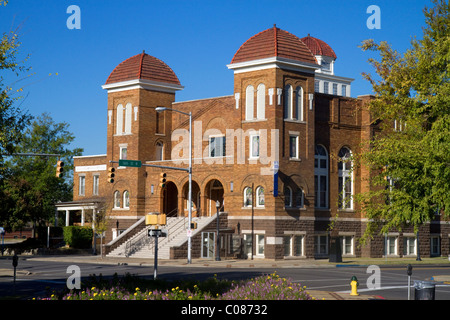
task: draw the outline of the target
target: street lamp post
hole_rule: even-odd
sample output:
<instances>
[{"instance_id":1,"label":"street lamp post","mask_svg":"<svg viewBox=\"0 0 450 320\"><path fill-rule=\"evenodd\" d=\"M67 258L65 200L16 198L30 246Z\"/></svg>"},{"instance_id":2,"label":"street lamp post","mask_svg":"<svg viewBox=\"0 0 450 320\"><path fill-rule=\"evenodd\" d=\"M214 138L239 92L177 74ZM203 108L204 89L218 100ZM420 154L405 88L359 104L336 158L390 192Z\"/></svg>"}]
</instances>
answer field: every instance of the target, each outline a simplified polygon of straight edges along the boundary
<instances>
[{"instance_id":1,"label":"street lamp post","mask_svg":"<svg viewBox=\"0 0 450 320\"><path fill-rule=\"evenodd\" d=\"M220 248L219 231L219 212L220 204L219 200L216 201L217 219L217 231L216 248L216 261L220 261Z\"/></svg>"},{"instance_id":2,"label":"street lamp post","mask_svg":"<svg viewBox=\"0 0 450 320\"><path fill-rule=\"evenodd\" d=\"M192 208L192 112L187 113L175 109L164 107L157 107L155 110L158 112L168 110L180 113L189 116L189 172L188 170L189 176L188 202L188 236L187 234L188 240L188 264L191 264L191 258L192 244L191 240Z\"/></svg>"}]
</instances>

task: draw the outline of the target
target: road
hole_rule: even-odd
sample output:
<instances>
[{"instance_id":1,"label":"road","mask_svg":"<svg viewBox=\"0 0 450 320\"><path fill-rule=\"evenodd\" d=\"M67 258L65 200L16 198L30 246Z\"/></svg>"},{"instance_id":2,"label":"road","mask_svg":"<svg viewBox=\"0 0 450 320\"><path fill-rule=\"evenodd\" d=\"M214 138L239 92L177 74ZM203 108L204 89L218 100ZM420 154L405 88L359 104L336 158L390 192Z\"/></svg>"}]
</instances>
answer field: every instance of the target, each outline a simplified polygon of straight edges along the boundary
<instances>
[{"instance_id":1,"label":"road","mask_svg":"<svg viewBox=\"0 0 450 320\"><path fill-rule=\"evenodd\" d=\"M355 276L359 281L358 292L362 294L378 295L388 300L408 300L408 278L405 267L381 266L379 270L373 271L368 270L367 266L325 267L278 268L274 267L266 268L242 268L174 266L165 265L158 267L158 278L167 280L194 278L200 280L208 278L216 274L218 278L233 280L246 279L276 271L280 276L288 278L305 286L310 290L319 290L337 292L350 292L350 279ZM0 299L11 296L15 293L25 299L47 296L52 290L65 287L67 279L71 274L67 272L69 266L74 264L67 262L38 260L26 258L20 258L18 263L15 287L13 286L12 267L12 259L2 258L0 262L0 268L3 272L0 278ZM153 278L153 267L148 266L87 263L77 263L81 273L82 278L93 274L97 275L110 276L116 273L120 275L133 274L149 278ZM411 278L411 289L410 298L414 299L413 280L428 280L435 276L447 276L450 280L450 266L431 266L414 266ZM445 283L438 283L435 288L436 300L450 300L450 285ZM379 273L380 277L376 278Z\"/></svg>"}]
</instances>

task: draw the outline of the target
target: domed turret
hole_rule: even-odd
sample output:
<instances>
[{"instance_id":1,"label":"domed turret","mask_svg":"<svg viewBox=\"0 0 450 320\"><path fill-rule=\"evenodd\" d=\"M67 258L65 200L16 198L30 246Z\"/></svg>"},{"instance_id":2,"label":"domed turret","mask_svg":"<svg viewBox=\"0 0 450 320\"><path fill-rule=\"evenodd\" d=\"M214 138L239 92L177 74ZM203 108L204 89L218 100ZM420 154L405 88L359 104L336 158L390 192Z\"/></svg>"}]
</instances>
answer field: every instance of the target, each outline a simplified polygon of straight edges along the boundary
<instances>
[{"instance_id":1,"label":"domed turret","mask_svg":"<svg viewBox=\"0 0 450 320\"><path fill-rule=\"evenodd\" d=\"M160 88L165 91L179 90L183 88L178 78L172 69L165 63L161 60L148 54L147 55L144 50L143 52L127 59L121 63L112 71L103 87L105 89L110 89L120 87L126 88L132 85L138 84L144 87L147 86L156 88Z\"/></svg>"}]
</instances>

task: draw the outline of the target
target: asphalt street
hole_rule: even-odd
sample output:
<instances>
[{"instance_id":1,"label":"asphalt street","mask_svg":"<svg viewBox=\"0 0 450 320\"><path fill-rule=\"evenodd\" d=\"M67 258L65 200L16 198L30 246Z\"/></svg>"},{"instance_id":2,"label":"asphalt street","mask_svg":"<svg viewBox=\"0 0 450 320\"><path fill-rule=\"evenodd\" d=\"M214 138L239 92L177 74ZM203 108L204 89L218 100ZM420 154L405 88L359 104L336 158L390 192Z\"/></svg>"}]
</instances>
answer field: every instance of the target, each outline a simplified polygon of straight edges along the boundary
<instances>
[{"instance_id":1,"label":"asphalt street","mask_svg":"<svg viewBox=\"0 0 450 320\"><path fill-rule=\"evenodd\" d=\"M354 275L358 281L358 292L362 295L369 295L388 300L408 300L408 284L410 283L410 299L414 299L414 281L435 281L435 300L450 300L450 264L440 265L426 265L414 266L411 278L407 275L405 266L397 266L337 265L331 265L323 261L283 261L261 260L248 261L228 260L219 261L209 260L194 260L189 264L183 260L173 260L165 261L161 260L158 264L157 273L158 278L170 280L194 278L200 280L206 279L215 275L219 278L234 280L246 279L275 272L281 276L300 283L312 291L321 291L344 295L350 293L350 280ZM52 290L65 287L67 280L71 273L68 269L72 264L79 267L82 279L93 275L111 276L116 273L119 275L132 274L150 278L154 277L154 261L150 259L101 259L95 256L76 256L54 257L23 256L19 258L18 265L16 269L16 280L13 284L13 272L12 261L10 257L0 257L0 300L19 294L24 299L48 295Z\"/></svg>"}]
</instances>

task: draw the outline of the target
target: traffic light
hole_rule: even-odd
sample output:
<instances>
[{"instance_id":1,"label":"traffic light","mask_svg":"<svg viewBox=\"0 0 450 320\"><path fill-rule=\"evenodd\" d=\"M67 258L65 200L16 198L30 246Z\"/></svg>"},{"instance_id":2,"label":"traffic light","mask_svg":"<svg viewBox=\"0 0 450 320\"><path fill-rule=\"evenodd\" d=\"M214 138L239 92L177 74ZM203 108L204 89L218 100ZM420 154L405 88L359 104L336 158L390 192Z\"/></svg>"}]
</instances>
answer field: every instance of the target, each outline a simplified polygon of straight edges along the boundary
<instances>
[{"instance_id":1,"label":"traffic light","mask_svg":"<svg viewBox=\"0 0 450 320\"><path fill-rule=\"evenodd\" d=\"M114 175L115 169L114 167L109 167L108 172L108 181L109 183L113 183L114 181L115 173Z\"/></svg>"},{"instance_id":2,"label":"traffic light","mask_svg":"<svg viewBox=\"0 0 450 320\"><path fill-rule=\"evenodd\" d=\"M165 173L161 173L160 176L160 185L159 183L160 188L164 188L163 189L166 187L166 183L167 179L166 181L167 174Z\"/></svg>"},{"instance_id":3,"label":"traffic light","mask_svg":"<svg viewBox=\"0 0 450 320\"><path fill-rule=\"evenodd\" d=\"M56 176L57 178L61 178L63 174L63 172L64 162L59 160L57 161Z\"/></svg>"}]
</instances>

